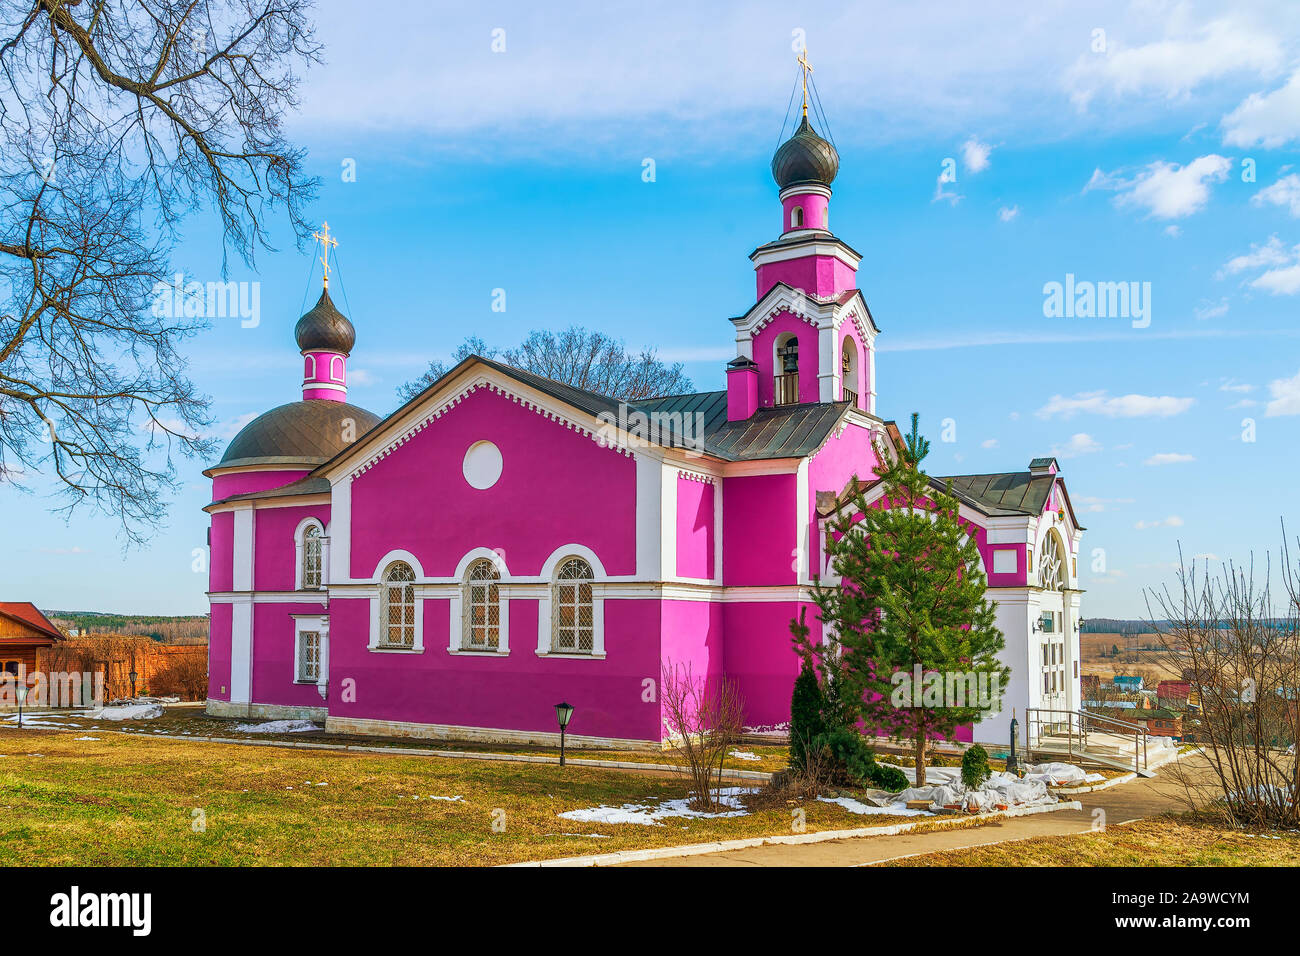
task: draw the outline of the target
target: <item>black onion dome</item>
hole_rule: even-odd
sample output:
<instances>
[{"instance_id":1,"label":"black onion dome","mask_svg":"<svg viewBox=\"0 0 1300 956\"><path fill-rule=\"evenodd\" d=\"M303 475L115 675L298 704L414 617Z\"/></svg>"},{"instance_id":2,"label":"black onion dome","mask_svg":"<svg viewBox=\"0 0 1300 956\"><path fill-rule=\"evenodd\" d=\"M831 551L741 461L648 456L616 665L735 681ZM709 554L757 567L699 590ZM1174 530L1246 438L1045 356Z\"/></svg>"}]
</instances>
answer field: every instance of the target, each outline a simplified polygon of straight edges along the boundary
<instances>
[{"instance_id":1,"label":"black onion dome","mask_svg":"<svg viewBox=\"0 0 1300 956\"><path fill-rule=\"evenodd\" d=\"M348 403L323 399L311 399L282 405L259 416L244 427L230 443L217 467L236 465L301 463L315 466L329 460L380 422L379 416Z\"/></svg>"},{"instance_id":2,"label":"black onion dome","mask_svg":"<svg viewBox=\"0 0 1300 956\"><path fill-rule=\"evenodd\" d=\"M781 189L798 184L817 184L829 186L837 175L839 161L838 152L832 144L818 135L804 116L801 124L792 137L782 144L775 153L771 166L774 179Z\"/></svg>"},{"instance_id":3,"label":"black onion dome","mask_svg":"<svg viewBox=\"0 0 1300 956\"><path fill-rule=\"evenodd\" d=\"M355 330L350 320L335 307L325 289L316 305L298 320L295 330L295 335L300 351L323 349L349 354L355 342Z\"/></svg>"}]
</instances>

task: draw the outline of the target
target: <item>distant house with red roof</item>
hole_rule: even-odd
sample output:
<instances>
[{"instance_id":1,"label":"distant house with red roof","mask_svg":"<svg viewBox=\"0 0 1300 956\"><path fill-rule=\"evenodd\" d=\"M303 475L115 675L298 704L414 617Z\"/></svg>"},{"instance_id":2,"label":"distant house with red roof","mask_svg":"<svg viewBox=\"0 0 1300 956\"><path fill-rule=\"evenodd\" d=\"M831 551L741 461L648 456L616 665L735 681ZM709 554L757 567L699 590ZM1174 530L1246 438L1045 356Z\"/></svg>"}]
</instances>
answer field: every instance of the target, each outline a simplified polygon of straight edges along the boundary
<instances>
[{"instance_id":1,"label":"distant house with red roof","mask_svg":"<svg viewBox=\"0 0 1300 956\"><path fill-rule=\"evenodd\" d=\"M1157 703L1159 707L1179 711L1187 710L1191 686L1190 681L1161 680L1157 688Z\"/></svg>"},{"instance_id":2,"label":"distant house with red roof","mask_svg":"<svg viewBox=\"0 0 1300 956\"><path fill-rule=\"evenodd\" d=\"M64 639L63 635L36 606L29 602L0 602L0 672L17 675L33 673L36 669L37 653Z\"/></svg>"}]
</instances>

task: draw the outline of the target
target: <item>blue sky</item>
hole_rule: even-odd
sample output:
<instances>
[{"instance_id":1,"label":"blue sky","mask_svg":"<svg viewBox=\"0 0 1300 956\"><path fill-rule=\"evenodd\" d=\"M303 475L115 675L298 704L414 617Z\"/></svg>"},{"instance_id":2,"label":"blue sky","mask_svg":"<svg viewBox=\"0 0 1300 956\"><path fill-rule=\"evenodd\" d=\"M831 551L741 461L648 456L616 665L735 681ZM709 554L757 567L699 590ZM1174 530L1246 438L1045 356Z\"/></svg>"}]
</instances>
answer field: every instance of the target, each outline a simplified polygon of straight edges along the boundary
<instances>
[{"instance_id":1,"label":"blue sky","mask_svg":"<svg viewBox=\"0 0 1300 956\"><path fill-rule=\"evenodd\" d=\"M804 37L842 164L830 210L833 231L864 255L858 278L879 325L879 413L902 421L915 410L934 441L929 470L942 474L1023 469L1033 456L1056 454L1084 524L1086 616L1140 616L1143 588L1171 581L1180 544L1185 555L1242 560L1278 548L1281 520L1300 531L1293 479L1300 433L1300 202L1300 8L1290 3L1043 3L897 7L775 3L646 5L398 4L380 20L365 3L320 2L316 19L327 62L308 71L290 128L324 185L315 212L340 239L341 288L357 332L350 400L382 414L396 406L395 389L472 334L506 347L533 329L585 323L684 362L699 389L719 388L734 345L728 318L753 304L752 249L780 232L779 206L768 169L795 74L793 44ZM169 524L146 548L123 552L111 519L80 513L69 523L44 511L45 500L0 486L2 598L34 600L43 607L165 613L204 612L206 575L192 570L194 550L204 544L209 485L198 462L182 465L186 486L171 504ZM193 377L210 396L223 440L257 412L300 397L292 325L318 292L310 257L281 232L280 249L230 277L261 281L261 322L253 329L222 319L191 346ZM1042 287L1070 275L1089 281L1150 283L1150 325L1136 329L1128 318L1047 318ZM194 217L173 264L199 280L219 278L221 252L211 219ZM490 309L496 288L506 290L506 312ZM1091 570L1094 548L1105 549L1105 572ZM943 420L952 418L956 441L940 441ZM644 159L654 159L655 181L642 181ZM948 159L957 181L938 181Z\"/></svg>"}]
</instances>

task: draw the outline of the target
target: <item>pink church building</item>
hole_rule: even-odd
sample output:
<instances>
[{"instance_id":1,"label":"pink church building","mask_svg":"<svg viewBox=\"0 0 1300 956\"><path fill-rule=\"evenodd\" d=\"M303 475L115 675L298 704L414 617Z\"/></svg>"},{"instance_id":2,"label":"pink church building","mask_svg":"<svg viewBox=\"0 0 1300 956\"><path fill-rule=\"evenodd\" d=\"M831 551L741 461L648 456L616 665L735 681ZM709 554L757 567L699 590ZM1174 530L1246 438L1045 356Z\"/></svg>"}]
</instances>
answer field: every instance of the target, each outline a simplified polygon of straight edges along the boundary
<instances>
[{"instance_id":1,"label":"pink church building","mask_svg":"<svg viewBox=\"0 0 1300 956\"><path fill-rule=\"evenodd\" d=\"M347 403L347 364L356 333L325 292L295 328L303 363L302 399L272 409L244 427L211 469L209 713L228 716L316 718L330 731L540 743L558 742L553 705L564 700L576 707L568 739L579 745L659 747L665 734L656 685L664 666L689 665L695 675L728 677L738 684L751 728L779 731L788 720L792 684L799 667L787 625L804 610L819 629L809 591L815 577L826 578L825 527L851 497L853 480L873 481L874 442L899 443L898 429L877 415L876 324L856 279L861 256L830 230L828 212L839 154L805 119L772 160L782 218L778 237L752 251L756 301L733 319L736 356L726 367L726 390L655 398L630 404L472 356L384 419ZM982 555L1012 676L1001 710L958 736L1005 744L1012 707L1080 708L1078 556L1082 531L1053 458L1019 471L954 477L953 487Z\"/></svg>"}]
</instances>

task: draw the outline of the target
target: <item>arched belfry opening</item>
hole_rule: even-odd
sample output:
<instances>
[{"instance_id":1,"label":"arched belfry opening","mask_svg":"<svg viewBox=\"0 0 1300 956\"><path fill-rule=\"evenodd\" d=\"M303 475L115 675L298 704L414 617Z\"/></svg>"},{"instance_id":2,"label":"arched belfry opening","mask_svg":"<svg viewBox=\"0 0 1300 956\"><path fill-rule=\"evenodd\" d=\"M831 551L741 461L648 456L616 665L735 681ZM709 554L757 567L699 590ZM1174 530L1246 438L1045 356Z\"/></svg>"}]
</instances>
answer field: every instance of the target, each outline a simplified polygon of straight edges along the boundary
<instances>
[{"instance_id":1,"label":"arched belfry opening","mask_svg":"<svg viewBox=\"0 0 1300 956\"><path fill-rule=\"evenodd\" d=\"M799 402L799 342L797 336L792 333L785 333L777 338L775 347L773 404L777 406L795 404Z\"/></svg>"},{"instance_id":2,"label":"arched belfry opening","mask_svg":"<svg viewBox=\"0 0 1300 956\"><path fill-rule=\"evenodd\" d=\"M855 406L859 406L859 356L856 341L850 336L846 335L842 343L840 368L841 374L841 393L840 400L848 402Z\"/></svg>"}]
</instances>

